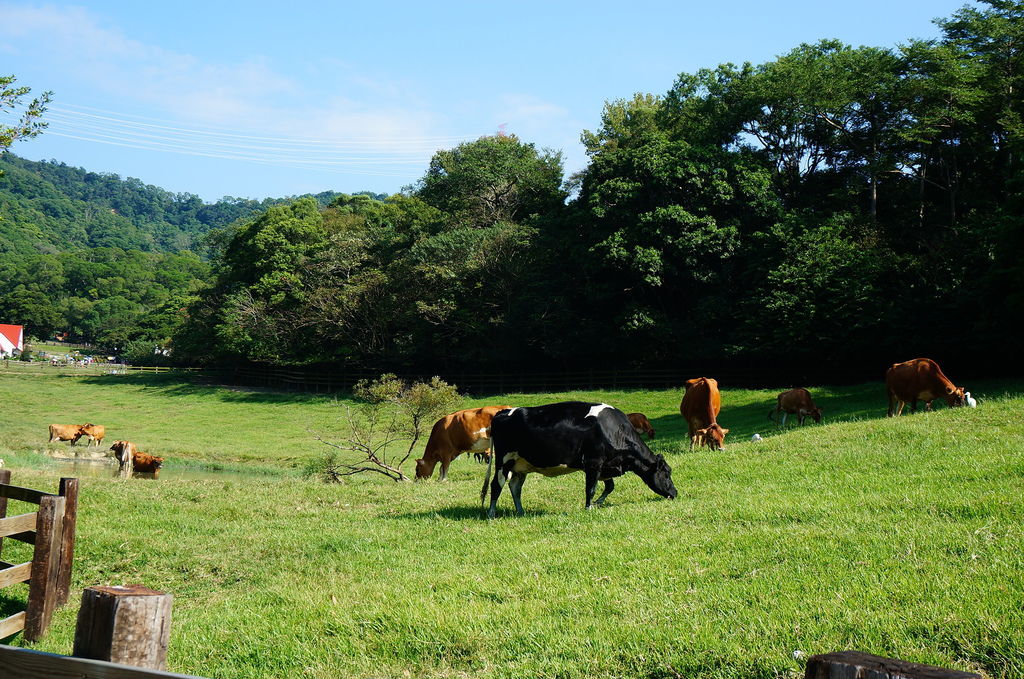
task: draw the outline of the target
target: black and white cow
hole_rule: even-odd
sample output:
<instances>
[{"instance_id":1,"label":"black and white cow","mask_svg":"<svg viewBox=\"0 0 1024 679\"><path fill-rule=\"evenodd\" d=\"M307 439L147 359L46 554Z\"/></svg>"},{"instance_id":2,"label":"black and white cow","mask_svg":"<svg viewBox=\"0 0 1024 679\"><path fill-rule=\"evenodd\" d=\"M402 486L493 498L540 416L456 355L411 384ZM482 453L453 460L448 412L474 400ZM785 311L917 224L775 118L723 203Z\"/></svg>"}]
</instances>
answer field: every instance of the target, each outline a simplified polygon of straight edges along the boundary
<instances>
[{"instance_id":1,"label":"black and white cow","mask_svg":"<svg viewBox=\"0 0 1024 679\"><path fill-rule=\"evenodd\" d=\"M570 401L534 407L513 408L497 413L492 420L491 435L495 476L490 485L491 497L488 518L494 518L498 498L505 483L509 485L517 513L523 515L520 494L527 474L536 472L546 476L556 476L582 470L586 473L585 502L587 509L592 507L598 481L604 480L604 491L596 503L601 504L614 488L613 478L630 471L636 474L657 494L673 499L676 495L669 466L661 455L655 455L641 439L624 413L607 404ZM489 462L480 502L485 499L491 471Z\"/></svg>"}]
</instances>

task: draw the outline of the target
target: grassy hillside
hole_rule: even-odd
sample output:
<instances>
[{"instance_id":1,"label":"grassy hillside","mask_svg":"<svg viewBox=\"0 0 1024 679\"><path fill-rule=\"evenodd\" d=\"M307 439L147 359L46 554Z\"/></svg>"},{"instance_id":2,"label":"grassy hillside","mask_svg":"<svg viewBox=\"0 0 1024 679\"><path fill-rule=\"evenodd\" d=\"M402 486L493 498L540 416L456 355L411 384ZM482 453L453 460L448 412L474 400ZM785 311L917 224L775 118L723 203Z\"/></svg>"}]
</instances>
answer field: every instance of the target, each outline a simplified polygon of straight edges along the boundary
<instances>
[{"instance_id":1,"label":"grassy hillside","mask_svg":"<svg viewBox=\"0 0 1024 679\"><path fill-rule=\"evenodd\" d=\"M547 676L742 677L801 676L802 654L850 648L1007 677L1024 675L1024 557L1021 553L1024 427L1019 383L968 384L981 406L886 420L881 385L812 390L826 413L826 425L779 431L765 419L775 392L724 390L721 423L731 429L724 453L689 452L678 410L679 391L504 395L478 401L530 405L568 398L596 399L648 414L659 433L652 446L668 456L679 497L673 502L656 497L633 475L622 480L606 509L584 512L582 475L529 479L522 493L528 516L512 517L510 497L502 497L497 521L479 521L480 466L461 457L452 466L450 483L395 484L375 477L328 486L290 473L202 480L174 476L175 467L204 463L292 469L322 453L306 430L336 428L336 406L327 398L237 390L151 378L0 375L6 423L0 449L19 484L53 488L61 471L31 451L44 448L46 423L93 420L171 460L161 480L84 478L74 587L138 581L176 594L169 666L176 671L215 677ZM60 611L42 650L70 653L76 606Z\"/></svg>"}]
</instances>

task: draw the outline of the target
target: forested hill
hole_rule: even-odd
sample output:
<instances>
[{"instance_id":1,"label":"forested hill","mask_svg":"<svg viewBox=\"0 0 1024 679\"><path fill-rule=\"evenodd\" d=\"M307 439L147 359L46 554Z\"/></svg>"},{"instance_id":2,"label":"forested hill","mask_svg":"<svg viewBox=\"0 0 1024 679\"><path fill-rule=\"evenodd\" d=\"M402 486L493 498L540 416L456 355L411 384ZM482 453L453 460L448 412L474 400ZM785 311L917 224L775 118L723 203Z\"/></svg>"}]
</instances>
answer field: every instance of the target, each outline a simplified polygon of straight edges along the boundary
<instances>
[{"instance_id":1,"label":"forested hill","mask_svg":"<svg viewBox=\"0 0 1024 679\"><path fill-rule=\"evenodd\" d=\"M14 252L22 254L47 253L98 247L112 247L150 252L180 252L188 250L204 255L203 237L212 230L252 216L272 205L288 202L295 198L268 198L261 200L227 197L208 204L192 193L174 193L133 178L122 178L115 174L91 171L55 161L35 162L7 153L0 157L0 252ZM339 193L326 192L313 196L322 205L329 204Z\"/></svg>"},{"instance_id":2,"label":"forested hill","mask_svg":"<svg viewBox=\"0 0 1024 679\"><path fill-rule=\"evenodd\" d=\"M165 345L186 314L185 309L210 279L211 267L207 261L214 247L205 236L220 228L227 234L232 224L248 222L272 206L297 200L293 198L242 199L230 198L207 204L194 194L176 194L133 178L123 179L115 174L93 172L54 161L34 162L9 154L0 155L0 318L0 322L25 325L28 336L43 339L58 333L74 341L92 342L134 360L152 360L154 346ZM343 194L325 192L305 199L324 206Z\"/></svg>"}]
</instances>

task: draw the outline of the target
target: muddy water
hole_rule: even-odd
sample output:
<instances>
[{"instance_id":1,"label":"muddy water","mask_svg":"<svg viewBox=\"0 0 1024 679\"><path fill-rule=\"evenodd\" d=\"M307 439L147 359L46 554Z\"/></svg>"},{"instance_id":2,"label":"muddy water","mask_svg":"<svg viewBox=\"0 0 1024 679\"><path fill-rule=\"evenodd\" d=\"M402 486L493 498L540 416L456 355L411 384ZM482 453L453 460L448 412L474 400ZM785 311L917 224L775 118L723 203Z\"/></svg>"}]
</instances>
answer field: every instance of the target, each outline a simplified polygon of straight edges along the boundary
<instances>
[{"instance_id":1,"label":"muddy water","mask_svg":"<svg viewBox=\"0 0 1024 679\"><path fill-rule=\"evenodd\" d=\"M169 479L204 480L249 480L262 475L245 473L232 470L225 471L219 470L165 465L156 473L131 473L131 478L164 480ZM129 476L120 471L116 462L106 459L95 460L83 459L53 458L53 464L62 476L82 478L86 477L101 478L116 478Z\"/></svg>"}]
</instances>

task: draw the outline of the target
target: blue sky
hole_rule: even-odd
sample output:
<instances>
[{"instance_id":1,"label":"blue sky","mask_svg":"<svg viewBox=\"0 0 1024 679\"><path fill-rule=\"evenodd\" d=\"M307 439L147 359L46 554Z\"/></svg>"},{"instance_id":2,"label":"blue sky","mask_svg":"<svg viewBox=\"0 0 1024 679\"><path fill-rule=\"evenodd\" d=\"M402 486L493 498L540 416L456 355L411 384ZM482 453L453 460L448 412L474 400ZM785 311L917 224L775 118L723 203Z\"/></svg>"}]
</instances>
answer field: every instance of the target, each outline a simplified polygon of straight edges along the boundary
<instances>
[{"instance_id":1,"label":"blue sky","mask_svg":"<svg viewBox=\"0 0 1024 679\"><path fill-rule=\"evenodd\" d=\"M14 145L13 152L31 159L52 159L215 200L225 195L259 198L330 190L393 193L423 175L433 151L503 129L541 147L563 151L567 173L583 168L586 158L578 141L581 130L597 127L603 102L640 92L665 93L679 74L729 61L762 63L802 43L833 37L853 45L894 46L911 38L937 37L932 18L947 17L966 4L963 0L861 0L857 3L790 0L579 2L334 2L102 1L67 4L0 0L0 73L17 76L20 84L54 92L49 133Z\"/></svg>"}]
</instances>

